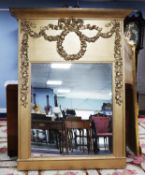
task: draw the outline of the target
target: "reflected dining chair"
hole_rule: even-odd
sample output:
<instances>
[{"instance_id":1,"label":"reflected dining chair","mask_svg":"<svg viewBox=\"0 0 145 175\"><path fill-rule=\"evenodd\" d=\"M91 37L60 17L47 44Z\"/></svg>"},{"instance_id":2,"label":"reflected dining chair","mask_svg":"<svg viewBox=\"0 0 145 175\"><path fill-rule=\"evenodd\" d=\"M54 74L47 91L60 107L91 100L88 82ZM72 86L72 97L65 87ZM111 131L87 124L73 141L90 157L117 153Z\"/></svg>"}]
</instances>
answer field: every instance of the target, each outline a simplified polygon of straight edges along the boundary
<instances>
[{"instance_id":1,"label":"reflected dining chair","mask_svg":"<svg viewBox=\"0 0 145 175\"><path fill-rule=\"evenodd\" d=\"M48 143L48 137L47 130L45 129L39 128L39 123L47 120L51 120L48 118L47 119L45 114L37 113L32 113L31 116L32 116L31 120L32 128L32 142L44 142ZM34 125L35 123L35 127L33 127ZM36 126L37 124L37 128Z\"/></svg>"},{"instance_id":2,"label":"reflected dining chair","mask_svg":"<svg viewBox=\"0 0 145 175\"><path fill-rule=\"evenodd\" d=\"M69 119L64 121L65 134L64 141L64 146L68 155L69 151L73 152L75 148L75 151L85 152L86 150L89 153L91 149L92 132L91 125L89 120L83 120L79 119L77 120Z\"/></svg>"},{"instance_id":3,"label":"reflected dining chair","mask_svg":"<svg viewBox=\"0 0 145 175\"><path fill-rule=\"evenodd\" d=\"M108 146L109 148L110 151L111 151L110 149L113 149L111 148L112 146L112 142L111 144L112 140L112 118L110 117L94 117L94 116L91 118L92 122L93 137L94 139L94 151L95 153L100 150L101 146L99 140L99 138L103 137L104 143L104 147L106 150ZM107 144L107 141L111 142L109 143ZM109 146L108 145L109 144Z\"/></svg>"}]
</instances>

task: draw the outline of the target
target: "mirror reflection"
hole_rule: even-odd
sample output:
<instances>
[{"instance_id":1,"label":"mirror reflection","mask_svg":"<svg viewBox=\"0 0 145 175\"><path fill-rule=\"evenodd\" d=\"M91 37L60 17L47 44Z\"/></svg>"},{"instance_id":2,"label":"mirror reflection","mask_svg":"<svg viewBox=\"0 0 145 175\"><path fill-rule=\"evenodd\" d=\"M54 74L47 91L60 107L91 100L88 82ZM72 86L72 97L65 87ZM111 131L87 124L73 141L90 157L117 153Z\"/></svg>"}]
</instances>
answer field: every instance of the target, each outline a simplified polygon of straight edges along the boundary
<instances>
[{"instance_id":1,"label":"mirror reflection","mask_svg":"<svg viewBox=\"0 0 145 175\"><path fill-rule=\"evenodd\" d=\"M67 155L76 156L106 154L112 154L112 64L78 63L50 63L48 64L32 64L31 69L32 76L31 81L32 104L31 111L31 129L32 133L31 142L31 154L33 157Z\"/></svg>"}]
</instances>

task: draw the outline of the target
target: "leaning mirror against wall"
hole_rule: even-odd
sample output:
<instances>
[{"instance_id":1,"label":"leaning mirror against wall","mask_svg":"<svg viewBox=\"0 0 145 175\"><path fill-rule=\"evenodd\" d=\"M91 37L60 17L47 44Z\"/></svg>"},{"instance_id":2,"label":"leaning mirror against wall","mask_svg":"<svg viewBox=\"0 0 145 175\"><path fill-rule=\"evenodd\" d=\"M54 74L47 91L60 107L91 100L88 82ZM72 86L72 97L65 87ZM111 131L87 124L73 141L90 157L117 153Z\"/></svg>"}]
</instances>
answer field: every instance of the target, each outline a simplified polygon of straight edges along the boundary
<instances>
[{"instance_id":1,"label":"leaning mirror against wall","mask_svg":"<svg viewBox=\"0 0 145 175\"><path fill-rule=\"evenodd\" d=\"M125 122L124 117L125 111L124 88L124 78L123 31L123 19L129 12L125 10L120 10L114 11L110 10L82 9L20 9L12 10L19 19L20 30L19 37L19 111L19 151L18 168L22 170L27 169L61 169L106 168L125 167Z\"/></svg>"},{"instance_id":2,"label":"leaning mirror against wall","mask_svg":"<svg viewBox=\"0 0 145 175\"><path fill-rule=\"evenodd\" d=\"M51 63L49 64L32 64L32 93L32 112L31 116L32 120L32 130L31 151L32 157L41 156L72 155L70 156L79 155L91 155L112 154L112 79L112 64L96 64L88 63L84 64L74 63Z\"/></svg>"}]
</instances>

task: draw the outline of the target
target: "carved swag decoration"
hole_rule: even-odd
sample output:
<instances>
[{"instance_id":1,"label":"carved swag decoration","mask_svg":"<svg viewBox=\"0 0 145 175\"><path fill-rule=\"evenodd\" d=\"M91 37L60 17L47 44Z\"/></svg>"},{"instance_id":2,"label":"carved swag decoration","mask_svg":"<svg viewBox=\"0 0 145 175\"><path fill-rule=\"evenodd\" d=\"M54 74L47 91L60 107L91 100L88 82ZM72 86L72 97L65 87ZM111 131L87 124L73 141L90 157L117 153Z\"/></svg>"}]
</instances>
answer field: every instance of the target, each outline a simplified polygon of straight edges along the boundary
<instances>
[{"instance_id":1,"label":"carved swag decoration","mask_svg":"<svg viewBox=\"0 0 145 175\"><path fill-rule=\"evenodd\" d=\"M56 25L52 24L48 24L47 26L40 27L40 31L38 33L31 29L36 27L34 24L29 21L22 21L21 24L21 31L23 34L21 44L21 54L20 52L21 60L21 87L20 91L21 95L21 103L25 108L27 104L28 84L28 71L29 67L28 48L29 48L28 43L29 36L33 38L38 38L42 37L46 40L51 42L56 40L57 44L57 51L60 56L64 58L64 60L69 61L77 60L81 58L85 54L87 46L87 42L94 42L101 37L104 38L108 38L112 37L113 34L115 34L114 55L115 61L115 98L117 105L121 105L122 101L122 97L121 93L123 81L122 74L122 64L121 45L120 24L117 20L115 20L107 24L106 23L106 27L111 27L110 31L109 31L105 33L102 32L103 28L101 28L95 25L92 25L88 24L84 25L84 21L81 19L68 18L66 19L58 19L58 24ZM79 37L80 41L80 49L78 53L74 54L68 54L66 50L64 49L63 44L65 37L71 32L73 32ZM96 35L92 37L89 37L82 33L81 30L87 30L85 29L92 30L96 30ZM46 32L51 29L52 30L58 30L62 31L59 35L53 36L49 36Z\"/></svg>"}]
</instances>

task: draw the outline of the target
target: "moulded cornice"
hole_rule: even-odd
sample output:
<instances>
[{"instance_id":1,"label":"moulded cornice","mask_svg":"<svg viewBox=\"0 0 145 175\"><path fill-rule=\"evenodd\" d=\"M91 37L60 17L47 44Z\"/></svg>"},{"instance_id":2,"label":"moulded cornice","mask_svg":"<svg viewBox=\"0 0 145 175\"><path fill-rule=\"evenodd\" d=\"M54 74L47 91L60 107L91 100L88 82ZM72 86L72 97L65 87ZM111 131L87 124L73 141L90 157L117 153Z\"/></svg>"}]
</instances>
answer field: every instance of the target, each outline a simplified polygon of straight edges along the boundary
<instances>
[{"instance_id":1,"label":"moulded cornice","mask_svg":"<svg viewBox=\"0 0 145 175\"><path fill-rule=\"evenodd\" d=\"M77 17L79 16L81 18L85 17L90 18L123 18L127 16L133 10L129 9L110 9L92 8L45 8L33 9L17 8L13 8L11 9L10 10L11 14L17 18L18 19L41 19L56 18L60 17L60 13L61 15L61 17L66 17L66 13L67 15L67 17ZM55 10L55 14L54 12Z\"/></svg>"}]
</instances>

